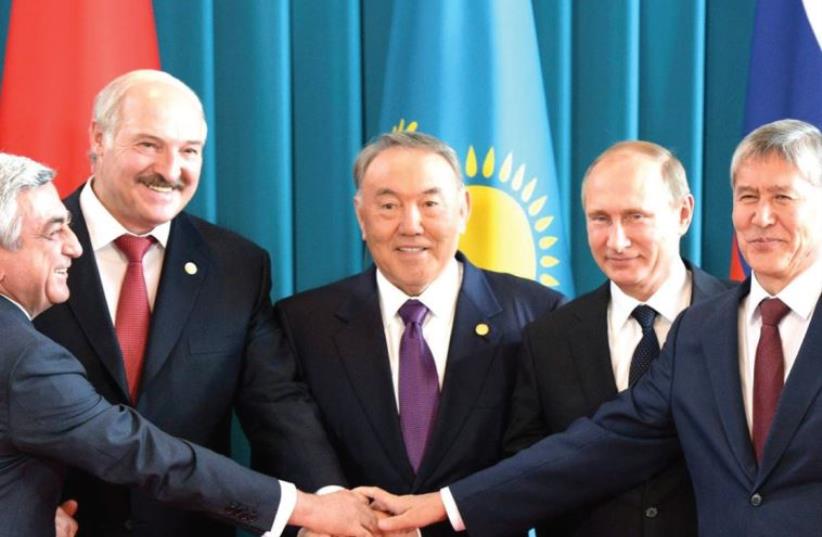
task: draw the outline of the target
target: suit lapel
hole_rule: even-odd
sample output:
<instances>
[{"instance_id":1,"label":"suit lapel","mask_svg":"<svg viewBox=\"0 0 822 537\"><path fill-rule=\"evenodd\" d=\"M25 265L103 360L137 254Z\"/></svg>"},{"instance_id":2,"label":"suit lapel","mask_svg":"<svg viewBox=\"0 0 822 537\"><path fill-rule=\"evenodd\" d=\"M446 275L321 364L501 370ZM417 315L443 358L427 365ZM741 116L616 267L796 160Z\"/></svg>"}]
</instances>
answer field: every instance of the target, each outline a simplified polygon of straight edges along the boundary
<instances>
[{"instance_id":1,"label":"suit lapel","mask_svg":"<svg viewBox=\"0 0 822 537\"><path fill-rule=\"evenodd\" d=\"M183 212L173 220L166 250L149 333L140 391L146 390L153 379L161 369L181 335L211 267L211 257L203 238ZM196 266L196 271L190 270Z\"/></svg>"},{"instance_id":2,"label":"suit lapel","mask_svg":"<svg viewBox=\"0 0 822 537\"><path fill-rule=\"evenodd\" d=\"M500 315L502 310L483 273L462 257L463 267L463 282L459 293L450 342L443 385L437 418L419 469L415 486L431 475L444 460L447 452L457 438L485 383L488 370L500 348L499 342L505 331ZM482 323L489 327L489 332L483 336L476 334L476 326Z\"/></svg>"},{"instance_id":3,"label":"suit lapel","mask_svg":"<svg viewBox=\"0 0 822 537\"><path fill-rule=\"evenodd\" d=\"M402 436L390 368L384 330L380 310L375 271L373 267L356 279L350 299L337 311L337 317L345 324L334 338L341 361L364 414L370 422L390 461L394 464L410 486L414 478L414 473L409 461Z\"/></svg>"},{"instance_id":4,"label":"suit lapel","mask_svg":"<svg viewBox=\"0 0 822 537\"><path fill-rule=\"evenodd\" d=\"M107 305L87 228L79 203L80 188L64 201L72 215L73 221L72 227L83 249L83 255L73 261L69 274L68 281L69 288L77 291L70 294L67 304L98 358L119 387L123 401L130 401L128 391L122 355Z\"/></svg>"},{"instance_id":5,"label":"suit lapel","mask_svg":"<svg viewBox=\"0 0 822 537\"><path fill-rule=\"evenodd\" d=\"M576 369L587 400L592 408L599 406L601 401L613 398L617 393L609 349L607 311L610 294L609 281L588 296L588 304L577 313L578 323L570 328L568 340Z\"/></svg>"},{"instance_id":6,"label":"suit lapel","mask_svg":"<svg viewBox=\"0 0 822 537\"><path fill-rule=\"evenodd\" d=\"M706 331L702 339L702 354L705 361L714 395L726 438L744 474L752 481L756 472L757 465L753 453L742 396L739 367L738 318L740 301L749 293L749 281L737 288L736 292L727 294L704 324Z\"/></svg>"},{"instance_id":7,"label":"suit lapel","mask_svg":"<svg viewBox=\"0 0 822 537\"><path fill-rule=\"evenodd\" d=\"M778 462L818 393L822 387L822 298L817 303L812 319L792 369L787 378L765 446L763 458L757 478L757 485L764 481Z\"/></svg>"}]
</instances>

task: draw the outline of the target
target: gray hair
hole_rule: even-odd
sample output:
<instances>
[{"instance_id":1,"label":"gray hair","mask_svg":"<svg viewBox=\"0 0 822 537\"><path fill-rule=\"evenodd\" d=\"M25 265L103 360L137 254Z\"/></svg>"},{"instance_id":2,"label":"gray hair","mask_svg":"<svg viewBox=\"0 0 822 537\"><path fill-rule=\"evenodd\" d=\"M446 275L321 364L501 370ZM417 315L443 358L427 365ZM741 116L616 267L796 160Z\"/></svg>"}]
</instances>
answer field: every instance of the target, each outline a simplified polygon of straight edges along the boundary
<instances>
[{"instance_id":1,"label":"gray hair","mask_svg":"<svg viewBox=\"0 0 822 537\"><path fill-rule=\"evenodd\" d=\"M816 186L822 186L822 134L814 125L795 119L782 119L761 126L747 135L736 148L731 161L731 186L734 186L736 174L743 163L750 159L759 159L774 155L795 167L806 180Z\"/></svg>"},{"instance_id":2,"label":"gray hair","mask_svg":"<svg viewBox=\"0 0 822 537\"><path fill-rule=\"evenodd\" d=\"M0 247L9 250L16 250L20 247L21 221L18 199L21 192L27 189L41 186L53 180L55 172L51 169L29 158L0 152Z\"/></svg>"},{"instance_id":3,"label":"gray hair","mask_svg":"<svg viewBox=\"0 0 822 537\"><path fill-rule=\"evenodd\" d=\"M585 202L584 197L585 188L592 170L605 158L616 153L622 152L644 156L656 162L659 166L660 177L670 193L672 202L677 202L691 194L687 179L686 172L680 160L669 150L655 143L639 140L623 141L615 143L598 156L589 166L585 173L582 183L581 192L583 207Z\"/></svg>"},{"instance_id":4,"label":"gray hair","mask_svg":"<svg viewBox=\"0 0 822 537\"><path fill-rule=\"evenodd\" d=\"M121 119L120 114L122 101L131 89L146 84L162 84L178 88L191 97L192 102L196 102L205 124L205 115L202 103L196 93L183 82L170 74L162 71L149 69L141 69L128 72L116 78L107 84L97 95L94 100L92 112L92 120L102 132L108 143L119 128Z\"/></svg>"},{"instance_id":5,"label":"gray hair","mask_svg":"<svg viewBox=\"0 0 822 537\"><path fill-rule=\"evenodd\" d=\"M368 167L379 154L388 149L396 147L421 150L439 155L447 162L454 172L460 186L463 180L459 160L455 151L446 143L431 135L419 132L409 132L401 131L382 134L367 144L359 153L354 163L353 172L355 188L358 192Z\"/></svg>"}]
</instances>

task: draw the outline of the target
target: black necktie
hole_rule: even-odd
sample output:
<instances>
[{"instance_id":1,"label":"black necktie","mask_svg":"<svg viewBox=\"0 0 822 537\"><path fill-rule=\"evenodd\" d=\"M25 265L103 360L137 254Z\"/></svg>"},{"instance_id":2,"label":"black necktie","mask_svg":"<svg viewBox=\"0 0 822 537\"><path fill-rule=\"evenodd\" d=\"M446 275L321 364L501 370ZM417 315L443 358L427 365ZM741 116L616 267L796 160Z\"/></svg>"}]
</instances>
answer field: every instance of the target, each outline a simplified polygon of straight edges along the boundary
<instances>
[{"instance_id":1,"label":"black necktie","mask_svg":"<svg viewBox=\"0 0 822 537\"><path fill-rule=\"evenodd\" d=\"M633 311L631 315L635 318L642 328L642 337L634 351L629 372L629 387L634 385L639 378L648 370L652 361L659 355L660 349L659 343L653 327L657 312L649 306L645 305L639 305Z\"/></svg>"}]
</instances>

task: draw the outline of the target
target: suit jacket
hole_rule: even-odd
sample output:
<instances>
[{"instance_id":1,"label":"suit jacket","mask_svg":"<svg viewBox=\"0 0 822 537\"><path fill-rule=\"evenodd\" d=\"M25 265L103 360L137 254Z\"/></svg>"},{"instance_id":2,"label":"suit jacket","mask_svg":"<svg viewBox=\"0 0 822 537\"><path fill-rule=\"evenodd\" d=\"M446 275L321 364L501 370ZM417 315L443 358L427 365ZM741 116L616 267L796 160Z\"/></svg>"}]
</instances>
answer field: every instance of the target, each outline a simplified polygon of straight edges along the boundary
<instances>
[{"instance_id":1,"label":"suit jacket","mask_svg":"<svg viewBox=\"0 0 822 537\"><path fill-rule=\"evenodd\" d=\"M227 455L230 450L231 411L235 411L252 446L252 466L312 490L328 483L344 483L342 473L304 385L294 382L295 363L274 321L270 298L270 266L267 254L247 240L182 212L173 220L152 316L137 410L164 431ZM106 304L86 226L79 205L79 191L65 201L73 217L73 226L85 253L74 261L69 275L70 299L64 304L54 306L36 319L36 327L73 353L85 367L92 385L112 404L130 404L121 353ZM80 536L224 537L233 535L233 529L203 517L161 505L138 491L108 485L90 475L73 475L66 495L79 499Z\"/></svg>"},{"instance_id":2,"label":"suit jacket","mask_svg":"<svg viewBox=\"0 0 822 537\"><path fill-rule=\"evenodd\" d=\"M458 253L458 259L463 262L463 281L459 293L437 419L418 473L414 473L407 456L399 422L379 304L375 268L345 280L283 300L275 308L321 413L350 485L377 485L395 493L429 492L498 461L502 454L502 437L515 378L516 356L525 324L562 303L560 294L536 283L509 275L479 270ZM454 533L445 525L423 531L430 535L448 535ZM483 322L491 329L487 335L478 335L475 328Z\"/></svg>"},{"instance_id":3,"label":"suit jacket","mask_svg":"<svg viewBox=\"0 0 822 537\"><path fill-rule=\"evenodd\" d=\"M739 368L738 313L741 301L750 290L750 282L695 305L682 314L672 328L661 355L635 386L599 409L592 419L577 420L565 433L550 436L491 469L454 484L451 489L468 528L482 536L505 535L512 528L521 527L592 498L615 492L655 474L682 450L692 479L698 511L699 535L705 537L770 535L817 536L822 522L822 452L819 448L822 428L822 301L818 302L802 346L785 385L764 450L762 464L756 464L742 400Z\"/></svg>"},{"instance_id":4,"label":"suit jacket","mask_svg":"<svg viewBox=\"0 0 822 537\"><path fill-rule=\"evenodd\" d=\"M513 453L525 448L551 434L563 431L577 418L592 415L601 404L614 398L618 393L613 374L608 338L607 310L610 299L610 283L606 282L600 288L571 302L555 313L544 316L526 328L509 428L506 434L506 452ZM574 510L540 525L537 532L540 537L599 537L605 535L612 537L693 537L696 533L696 512L690 480L684 462L680 460L637 488ZM728 288L727 284L686 263L692 277L692 304L720 293Z\"/></svg>"},{"instance_id":5,"label":"suit jacket","mask_svg":"<svg viewBox=\"0 0 822 537\"><path fill-rule=\"evenodd\" d=\"M277 481L243 468L230 460L161 432L130 408L108 404L89 384L82 366L71 354L38 332L20 309L4 298L0 298L0 324L3 328L3 338L0 342L0 521L0 536L54 537L54 513L60 498L66 464L75 465L92 474L123 485L139 487L147 495L165 502L174 502L180 507L200 510L258 533L270 529L280 498L280 487Z\"/></svg>"}]
</instances>

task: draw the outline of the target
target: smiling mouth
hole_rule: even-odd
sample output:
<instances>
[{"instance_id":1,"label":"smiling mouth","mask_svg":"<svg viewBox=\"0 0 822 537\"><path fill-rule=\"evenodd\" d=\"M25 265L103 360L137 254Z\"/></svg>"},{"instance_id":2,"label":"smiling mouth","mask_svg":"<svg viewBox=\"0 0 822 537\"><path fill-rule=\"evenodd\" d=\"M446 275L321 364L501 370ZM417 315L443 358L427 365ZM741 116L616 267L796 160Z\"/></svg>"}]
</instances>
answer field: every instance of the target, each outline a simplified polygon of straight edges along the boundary
<instances>
[{"instance_id":1,"label":"smiling mouth","mask_svg":"<svg viewBox=\"0 0 822 537\"><path fill-rule=\"evenodd\" d=\"M427 250L429 248L420 246L418 247L398 247L397 250L404 253L417 253L422 252Z\"/></svg>"},{"instance_id":2,"label":"smiling mouth","mask_svg":"<svg viewBox=\"0 0 822 537\"><path fill-rule=\"evenodd\" d=\"M156 175L151 175L149 176L144 176L138 177L138 182L144 186L155 192L162 193L169 193L176 190L178 191L182 189L183 185L179 182L173 183L168 182L162 176Z\"/></svg>"}]
</instances>

